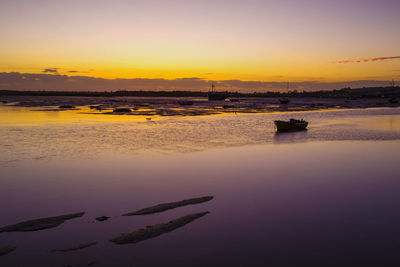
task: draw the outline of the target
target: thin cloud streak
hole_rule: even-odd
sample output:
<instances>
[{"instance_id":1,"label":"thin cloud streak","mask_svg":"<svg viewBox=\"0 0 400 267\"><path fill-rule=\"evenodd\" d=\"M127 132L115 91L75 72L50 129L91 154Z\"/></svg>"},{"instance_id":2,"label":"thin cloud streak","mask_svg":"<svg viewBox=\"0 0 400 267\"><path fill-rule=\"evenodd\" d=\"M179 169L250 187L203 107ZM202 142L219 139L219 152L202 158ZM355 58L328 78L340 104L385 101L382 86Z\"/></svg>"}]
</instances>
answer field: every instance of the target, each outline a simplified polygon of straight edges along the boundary
<instances>
[{"instance_id":1,"label":"thin cloud streak","mask_svg":"<svg viewBox=\"0 0 400 267\"><path fill-rule=\"evenodd\" d=\"M343 60L335 61L334 63L342 64L355 63L362 63L371 62L380 61L391 60L400 59L400 56L393 56L389 57L384 57L368 58L364 59L348 60Z\"/></svg>"},{"instance_id":2,"label":"thin cloud streak","mask_svg":"<svg viewBox=\"0 0 400 267\"><path fill-rule=\"evenodd\" d=\"M42 73L58 73L58 68L47 68L43 70Z\"/></svg>"},{"instance_id":3,"label":"thin cloud streak","mask_svg":"<svg viewBox=\"0 0 400 267\"><path fill-rule=\"evenodd\" d=\"M83 71L73 70L69 70L65 72L70 73L74 73L75 74L82 73L86 73L86 74L91 72L89 71Z\"/></svg>"}]
</instances>

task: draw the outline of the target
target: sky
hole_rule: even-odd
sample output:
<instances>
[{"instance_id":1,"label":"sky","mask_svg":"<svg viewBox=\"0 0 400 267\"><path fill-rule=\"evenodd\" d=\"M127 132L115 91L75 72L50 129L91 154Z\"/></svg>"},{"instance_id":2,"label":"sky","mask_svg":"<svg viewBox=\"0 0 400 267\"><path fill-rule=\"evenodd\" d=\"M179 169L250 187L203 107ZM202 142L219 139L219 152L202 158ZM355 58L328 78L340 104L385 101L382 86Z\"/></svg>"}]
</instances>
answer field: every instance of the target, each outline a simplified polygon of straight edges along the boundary
<instances>
[{"instance_id":1,"label":"sky","mask_svg":"<svg viewBox=\"0 0 400 267\"><path fill-rule=\"evenodd\" d=\"M34 0L0 0L0 72L7 73L84 76L108 79L150 79L157 89L157 81L190 78L220 81L245 81L271 83L290 82L333 84L363 81L364 86L380 81L388 84L389 79L400 80L400 1L396 0L253 0L204 0L200 1L180 0ZM6 85L11 86L3 79L0 84Z\"/></svg>"}]
</instances>

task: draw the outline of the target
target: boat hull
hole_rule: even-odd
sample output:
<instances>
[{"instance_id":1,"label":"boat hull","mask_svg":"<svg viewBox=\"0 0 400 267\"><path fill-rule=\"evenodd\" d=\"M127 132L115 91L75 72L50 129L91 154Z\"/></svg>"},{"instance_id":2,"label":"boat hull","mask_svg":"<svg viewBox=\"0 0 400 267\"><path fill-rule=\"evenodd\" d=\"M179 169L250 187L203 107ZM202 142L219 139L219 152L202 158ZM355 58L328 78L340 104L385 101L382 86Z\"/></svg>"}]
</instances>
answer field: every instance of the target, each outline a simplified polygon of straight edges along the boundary
<instances>
[{"instance_id":1,"label":"boat hull","mask_svg":"<svg viewBox=\"0 0 400 267\"><path fill-rule=\"evenodd\" d=\"M307 126L308 126L308 122L294 123L292 123L284 121L274 121L276 127L278 132L291 131L297 131L306 130Z\"/></svg>"}]
</instances>

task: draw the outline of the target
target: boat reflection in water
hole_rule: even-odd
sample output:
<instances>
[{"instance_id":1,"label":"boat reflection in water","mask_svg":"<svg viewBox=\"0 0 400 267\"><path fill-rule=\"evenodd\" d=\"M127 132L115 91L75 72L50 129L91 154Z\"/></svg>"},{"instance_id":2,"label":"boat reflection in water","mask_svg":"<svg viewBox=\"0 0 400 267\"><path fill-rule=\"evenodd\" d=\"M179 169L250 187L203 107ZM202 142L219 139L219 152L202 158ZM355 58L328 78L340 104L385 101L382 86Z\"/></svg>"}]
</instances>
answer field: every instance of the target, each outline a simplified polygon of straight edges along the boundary
<instances>
[{"instance_id":1,"label":"boat reflection in water","mask_svg":"<svg viewBox=\"0 0 400 267\"><path fill-rule=\"evenodd\" d=\"M308 122L302 119L301 120L293 119L293 118L288 121L276 120L274 122L278 132L291 131L306 130L307 126L308 126Z\"/></svg>"},{"instance_id":2,"label":"boat reflection in water","mask_svg":"<svg viewBox=\"0 0 400 267\"><path fill-rule=\"evenodd\" d=\"M312 140L312 138L306 130L302 130L304 131L291 131L275 132L274 136L273 137L273 144L289 144L300 143L304 143L308 142Z\"/></svg>"}]
</instances>

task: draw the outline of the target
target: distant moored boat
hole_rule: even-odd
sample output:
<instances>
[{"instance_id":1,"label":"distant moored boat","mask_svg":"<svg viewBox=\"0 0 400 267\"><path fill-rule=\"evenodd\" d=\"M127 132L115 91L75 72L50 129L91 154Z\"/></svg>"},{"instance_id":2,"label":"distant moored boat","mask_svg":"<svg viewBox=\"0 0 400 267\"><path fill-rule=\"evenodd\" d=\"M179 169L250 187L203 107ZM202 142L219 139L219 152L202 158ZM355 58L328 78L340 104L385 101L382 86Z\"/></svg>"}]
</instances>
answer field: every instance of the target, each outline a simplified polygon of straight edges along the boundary
<instances>
[{"instance_id":1,"label":"distant moored boat","mask_svg":"<svg viewBox=\"0 0 400 267\"><path fill-rule=\"evenodd\" d=\"M290 121L275 120L274 122L276 126L278 132L288 131L305 130L306 130L307 126L308 126L308 122L302 119L301 120L293 119L288 120Z\"/></svg>"},{"instance_id":2,"label":"distant moored boat","mask_svg":"<svg viewBox=\"0 0 400 267\"><path fill-rule=\"evenodd\" d=\"M215 91L215 86L216 85L212 84L211 89L208 93L208 100L224 100L229 97L227 92L219 92Z\"/></svg>"},{"instance_id":3,"label":"distant moored boat","mask_svg":"<svg viewBox=\"0 0 400 267\"><path fill-rule=\"evenodd\" d=\"M291 101L287 98L280 98L279 100L280 104L287 104ZM287 82L287 88L286 89L288 93L289 90L289 82Z\"/></svg>"}]
</instances>

